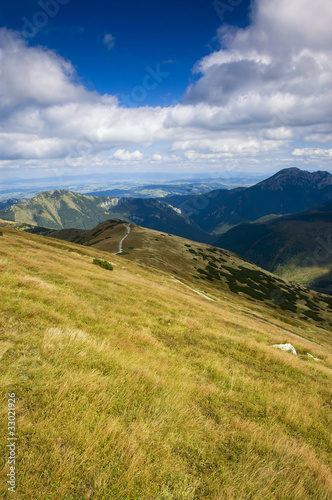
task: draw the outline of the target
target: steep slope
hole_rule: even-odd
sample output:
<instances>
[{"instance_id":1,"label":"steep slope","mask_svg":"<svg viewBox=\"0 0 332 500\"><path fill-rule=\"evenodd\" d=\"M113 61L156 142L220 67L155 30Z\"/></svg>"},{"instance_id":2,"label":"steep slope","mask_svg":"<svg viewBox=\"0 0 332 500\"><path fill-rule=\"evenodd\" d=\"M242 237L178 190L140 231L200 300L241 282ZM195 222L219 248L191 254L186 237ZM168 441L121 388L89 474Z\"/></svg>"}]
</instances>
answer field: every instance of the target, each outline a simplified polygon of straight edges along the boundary
<instances>
[{"instance_id":1,"label":"steep slope","mask_svg":"<svg viewBox=\"0 0 332 500\"><path fill-rule=\"evenodd\" d=\"M178 198L165 199L187 213L190 218L207 231L213 231L217 233L224 232L224 227L234 226L242 222L256 220L264 216L272 214L278 215L298 212L309 209L332 199L332 175L327 172L318 172L311 173L295 168L291 168L282 170L268 179L248 188L237 189L229 191L221 190L213 191L206 194L193 196L182 201Z\"/></svg>"},{"instance_id":2,"label":"steep slope","mask_svg":"<svg viewBox=\"0 0 332 500\"><path fill-rule=\"evenodd\" d=\"M332 293L332 285L329 276L332 270L332 202L328 202L314 209L297 214L285 216L262 223L242 224L230 230L215 241L216 246L228 249L266 269L288 279L314 288L325 293Z\"/></svg>"},{"instance_id":3,"label":"steep slope","mask_svg":"<svg viewBox=\"0 0 332 500\"><path fill-rule=\"evenodd\" d=\"M113 256L114 271L108 271L92 264L93 257L110 258L108 254L98 250L4 228L0 238L1 348L0 380L3 391L0 423L2 435L7 436L7 394L15 393L18 440L17 497L38 500L62 498L112 498L117 499L160 498L200 500L219 498L303 498L328 499L332 491L330 464L331 413L328 406L332 364L330 333L295 318L292 325L265 308L251 307L241 296L215 292L215 303L197 294L165 273ZM7 499L6 452L3 444L0 496ZM299 356L277 350L272 344L291 341ZM311 334L312 342L298 337ZM307 351L320 361L307 357Z\"/></svg>"},{"instance_id":4,"label":"steep slope","mask_svg":"<svg viewBox=\"0 0 332 500\"><path fill-rule=\"evenodd\" d=\"M119 242L125 237L122 256L126 259L166 272L198 292L202 292L213 299L216 293L236 294L249 301L253 308L255 303L260 307L275 310L277 315L287 316L288 321L300 318L309 325L314 323L328 329L332 324L329 310L332 306L332 298L321 296L300 286L286 282L248 262L245 262L230 252L167 234L154 231L132 224L130 233L127 237L127 225L119 220L108 220L89 231L83 230L75 230L45 231L44 235L84 245L115 254L119 249Z\"/></svg>"}]
</instances>

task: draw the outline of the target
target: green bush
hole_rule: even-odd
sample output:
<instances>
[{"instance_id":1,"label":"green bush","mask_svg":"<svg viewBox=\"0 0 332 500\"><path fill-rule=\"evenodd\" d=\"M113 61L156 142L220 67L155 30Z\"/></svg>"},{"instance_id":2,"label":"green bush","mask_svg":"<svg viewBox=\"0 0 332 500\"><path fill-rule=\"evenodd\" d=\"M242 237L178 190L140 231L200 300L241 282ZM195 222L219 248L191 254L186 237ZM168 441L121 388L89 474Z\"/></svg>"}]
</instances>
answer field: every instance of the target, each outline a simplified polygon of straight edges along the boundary
<instances>
[{"instance_id":1,"label":"green bush","mask_svg":"<svg viewBox=\"0 0 332 500\"><path fill-rule=\"evenodd\" d=\"M3 233L0 229L0 236L3 236Z\"/></svg>"},{"instance_id":2,"label":"green bush","mask_svg":"<svg viewBox=\"0 0 332 500\"><path fill-rule=\"evenodd\" d=\"M109 270L113 270L113 265L108 261L103 259L95 258L94 257L93 264L94 264L99 266L105 269Z\"/></svg>"}]
</instances>

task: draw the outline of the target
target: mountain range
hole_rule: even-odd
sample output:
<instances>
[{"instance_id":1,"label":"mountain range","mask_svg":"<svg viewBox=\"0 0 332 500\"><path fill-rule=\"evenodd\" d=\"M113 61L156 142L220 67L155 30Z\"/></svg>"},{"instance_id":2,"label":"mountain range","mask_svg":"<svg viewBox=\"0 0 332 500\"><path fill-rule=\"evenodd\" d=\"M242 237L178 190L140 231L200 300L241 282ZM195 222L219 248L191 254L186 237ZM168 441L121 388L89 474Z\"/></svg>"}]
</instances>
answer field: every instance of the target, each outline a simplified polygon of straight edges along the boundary
<instances>
[{"instance_id":1,"label":"mountain range","mask_svg":"<svg viewBox=\"0 0 332 500\"><path fill-rule=\"evenodd\" d=\"M24 203L15 204L4 210L0 211L0 219L56 229L65 228L90 229L111 216L141 224L149 228L168 232L200 241L208 241L212 238L193 221L183 216L180 210L161 200L155 199L109 197L89 196L64 190L57 190L41 193Z\"/></svg>"},{"instance_id":2,"label":"mountain range","mask_svg":"<svg viewBox=\"0 0 332 500\"><path fill-rule=\"evenodd\" d=\"M0 218L22 224L58 229L67 229L71 228L91 230L104 221L114 219L130 222L143 227L227 249L267 270L287 279L325 293L331 293L332 262L330 248L332 209L332 175L321 171L310 173L294 168L282 170L271 177L253 186L214 190L202 194L178 195L160 198L139 198L83 195L64 190L58 190L41 193L28 201L10 200L4 204L0 213ZM319 250L319 245L323 245L318 256L314 256Z\"/></svg>"},{"instance_id":3,"label":"mountain range","mask_svg":"<svg viewBox=\"0 0 332 500\"><path fill-rule=\"evenodd\" d=\"M187 196L183 198L178 196L166 197L165 201L182 210L186 215L206 231L216 233L223 233L231 227L247 221L254 221L270 214L281 215L307 210L332 199L332 175L327 172L319 171L311 173L295 168L288 168L280 171L271 177L253 186L246 188L237 188L230 190L216 190L201 195Z\"/></svg>"}]
</instances>

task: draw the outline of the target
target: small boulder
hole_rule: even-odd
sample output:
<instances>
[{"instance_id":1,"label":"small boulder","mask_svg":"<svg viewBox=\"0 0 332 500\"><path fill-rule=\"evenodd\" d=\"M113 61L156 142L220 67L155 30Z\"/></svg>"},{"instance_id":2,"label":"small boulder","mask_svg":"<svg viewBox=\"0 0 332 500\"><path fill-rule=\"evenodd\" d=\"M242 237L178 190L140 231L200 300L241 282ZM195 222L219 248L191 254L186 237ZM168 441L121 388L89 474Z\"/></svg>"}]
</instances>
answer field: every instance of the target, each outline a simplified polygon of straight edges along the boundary
<instances>
[{"instance_id":1,"label":"small boulder","mask_svg":"<svg viewBox=\"0 0 332 500\"><path fill-rule=\"evenodd\" d=\"M295 355L297 355L297 353L295 349L290 343L285 343L287 344L277 344L272 346L275 347L283 351L289 352Z\"/></svg>"},{"instance_id":2,"label":"small boulder","mask_svg":"<svg viewBox=\"0 0 332 500\"><path fill-rule=\"evenodd\" d=\"M308 356L311 360L312 359L316 361L320 361L320 359L319 358L315 358L314 356L309 353L307 353L307 358Z\"/></svg>"}]
</instances>

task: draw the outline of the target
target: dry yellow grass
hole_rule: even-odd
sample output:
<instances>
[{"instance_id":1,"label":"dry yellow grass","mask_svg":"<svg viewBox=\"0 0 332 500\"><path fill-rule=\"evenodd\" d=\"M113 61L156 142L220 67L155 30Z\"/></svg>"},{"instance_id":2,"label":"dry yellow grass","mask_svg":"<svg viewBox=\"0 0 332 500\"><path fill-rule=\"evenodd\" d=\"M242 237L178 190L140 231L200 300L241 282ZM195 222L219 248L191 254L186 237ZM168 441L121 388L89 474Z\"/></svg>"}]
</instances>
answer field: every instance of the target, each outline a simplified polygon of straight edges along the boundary
<instances>
[{"instance_id":1,"label":"dry yellow grass","mask_svg":"<svg viewBox=\"0 0 332 500\"><path fill-rule=\"evenodd\" d=\"M240 296L221 290L215 292L216 302L210 302L172 279L169 275L94 249L35 236L4 228L0 243L1 344L0 351L2 397L1 406L1 498L11 498L5 482L7 473L5 441L7 430L6 413L7 393L15 391L17 398L17 499L63 499L216 499L330 499L332 494L331 457L331 334L313 325L309 326L293 317L292 322L257 304L251 305ZM271 344L290 341L301 355L297 357L273 348ZM91 264L95 256L113 261L115 271L108 271ZM322 360L317 362L305 356L307 351ZM291 333L305 337L310 334L311 342Z\"/></svg>"}]
</instances>

